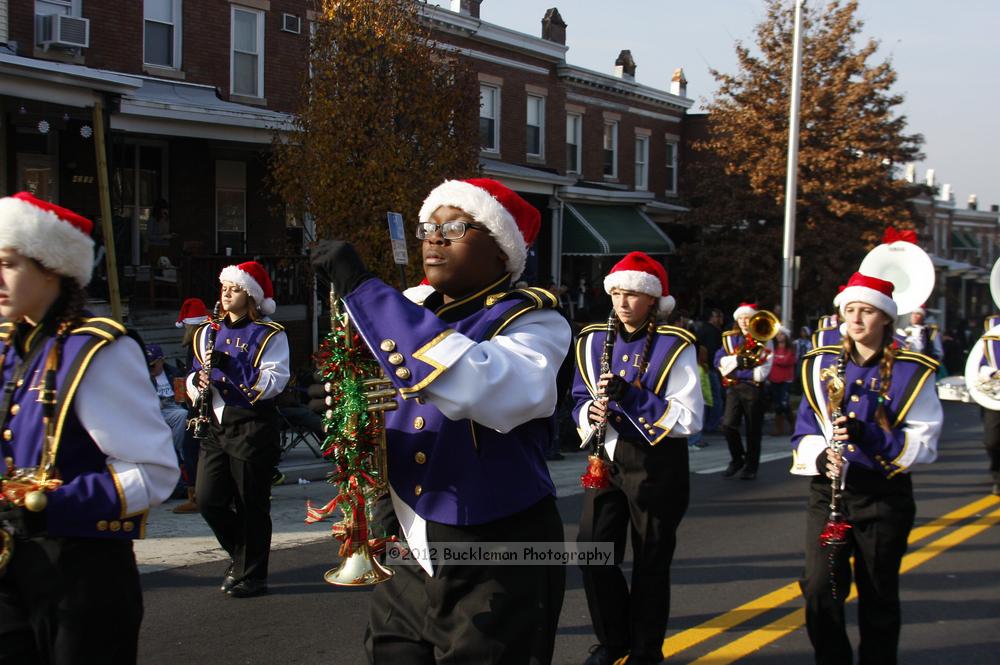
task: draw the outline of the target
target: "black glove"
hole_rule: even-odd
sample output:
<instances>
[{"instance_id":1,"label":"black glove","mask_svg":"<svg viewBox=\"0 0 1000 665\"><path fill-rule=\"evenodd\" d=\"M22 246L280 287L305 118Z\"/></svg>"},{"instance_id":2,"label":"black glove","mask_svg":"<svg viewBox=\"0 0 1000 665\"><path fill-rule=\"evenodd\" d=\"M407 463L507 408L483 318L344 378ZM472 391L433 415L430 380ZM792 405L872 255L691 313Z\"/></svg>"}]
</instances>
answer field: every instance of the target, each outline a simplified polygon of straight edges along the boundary
<instances>
[{"instance_id":1,"label":"black glove","mask_svg":"<svg viewBox=\"0 0 1000 665\"><path fill-rule=\"evenodd\" d=\"M737 368L744 370L753 369L756 365L755 361L750 357L741 355L737 355Z\"/></svg>"},{"instance_id":2,"label":"black glove","mask_svg":"<svg viewBox=\"0 0 1000 665\"><path fill-rule=\"evenodd\" d=\"M608 381L604 390L604 394L609 400L620 401L627 393L629 385L622 377L616 375L611 377Z\"/></svg>"},{"instance_id":3,"label":"black glove","mask_svg":"<svg viewBox=\"0 0 1000 665\"><path fill-rule=\"evenodd\" d=\"M366 268L362 260L352 245L346 241L334 240L323 240L314 245L310 252L310 261L318 276L323 280L331 285L337 297L345 297L362 283L373 276Z\"/></svg>"},{"instance_id":4,"label":"black glove","mask_svg":"<svg viewBox=\"0 0 1000 665\"><path fill-rule=\"evenodd\" d=\"M863 443L865 439L865 423L854 418L848 418L844 426L847 430L848 440L858 444Z\"/></svg>"},{"instance_id":5,"label":"black glove","mask_svg":"<svg viewBox=\"0 0 1000 665\"><path fill-rule=\"evenodd\" d=\"M229 355L220 350L213 350L211 358L211 364L212 368L217 368L223 371L228 367L231 360Z\"/></svg>"}]
</instances>

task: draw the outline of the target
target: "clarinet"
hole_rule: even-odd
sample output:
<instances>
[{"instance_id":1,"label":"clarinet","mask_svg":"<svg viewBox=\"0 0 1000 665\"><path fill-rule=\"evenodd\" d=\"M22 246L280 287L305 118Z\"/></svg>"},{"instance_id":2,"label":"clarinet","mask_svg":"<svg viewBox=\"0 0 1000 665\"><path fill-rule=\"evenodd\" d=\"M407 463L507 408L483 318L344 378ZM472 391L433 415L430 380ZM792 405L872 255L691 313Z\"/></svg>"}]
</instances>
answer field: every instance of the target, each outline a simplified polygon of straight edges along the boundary
<instances>
[{"instance_id":1,"label":"clarinet","mask_svg":"<svg viewBox=\"0 0 1000 665\"><path fill-rule=\"evenodd\" d=\"M607 416L603 421L595 425L590 437L582 443L581 448L590 443L592 451L588 457L588 465L586 471L581 477L581 484L584 488L595 489L602 489L608 487L610 470L608 462L604 460L604 445L607 427ZM600 374L604 375L610 373L611 360L617 332L617 317L613 308L607 322L605 339L600 364ZM603 390L596 397L603 397Z\"/></svg>"},{"instance_id":2,"label":"clarinet","mask_svg":"<svg viewBox=\"0 0 1000 665\"><path fill-rule=\"evenodd\" d=\"M836 474L831 475L831 500L829 506L830 511L826 525L820 536L820 543L824 546L838 546L846 543L848 533L851 529L851 525L842 512L839 505L842 470L842 465ZM831 425L835 428L836 421L843 415L842 406L846 388L844 378L846 359L843 352L838 358L835 366L826 369L821 372L820 377L828 379L828 398L832 405L832 412L830 418ZM827 446L839 459L845 442L836 440L831 436ZM831 558L835 555L831 548Z\"/></svg>"},{"instance_id":3,"label":"clarinet","mask_svg":"<svg viewBox=\"0 0 1000 665\"><path fill-rule=\"evenodd\" d=\"M192 430L192 436L197 439L207 438L209 432L211 407L211 386L210 382L200 390L195 405L199 414L187 421L187 428ZM213 310L213 314L209 320L206 340L203 369L210 378L212 367L212 357L216 336L220 326L219 322L221 306L221 302L217 301Z\"/></svg>"}]
</instances>

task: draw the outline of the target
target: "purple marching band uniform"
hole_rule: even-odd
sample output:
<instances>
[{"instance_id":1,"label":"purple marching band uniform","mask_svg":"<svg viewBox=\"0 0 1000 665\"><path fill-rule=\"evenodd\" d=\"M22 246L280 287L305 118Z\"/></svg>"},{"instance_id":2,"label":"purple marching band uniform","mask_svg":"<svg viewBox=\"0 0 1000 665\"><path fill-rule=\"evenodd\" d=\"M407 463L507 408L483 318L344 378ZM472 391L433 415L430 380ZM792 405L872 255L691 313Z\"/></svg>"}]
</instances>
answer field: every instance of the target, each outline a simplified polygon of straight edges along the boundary
<instances>
[{"instance_id":1,"label":"purple marching band uniform","mask_svg":"<svg viewBox=\"0 0 1000 665\"><path fill-rule=\"evenodd\" d=\"M842 339L842 334L840 328L841 322L833 315L823 315L819 320L815 331L812 336L812 348L817 349L821 347L839 344Z\"/></svg>"},{"instance_id":2,"label":"purple marching band uniform","mask_svg":"<svg viewBox=\"0 0 1000 665\"><path fill-rule=\"evenodd\" d=\"M763 362L752 368L743 369L737 368L737 353L747 340L739 330L730 330L723 333L721 348L717 351L714 362L723 378L735 382L725 388L726 400L722 426L731 458L730 464L724 475L732 475L742 467L744 478L753 479L756 475L760 460L763 419L763 386L771 371L773 345L770 341L765 344L766 351ZM746 422L746 445L744 449L739 429L742 422Z\"/></svg>"},{"instance_id":3,"label":"purple marching band uniform","mask_svg":"<svg viewBox=\"0 0 1000 665\"><path fill-rule=\"evenodd\" d=\"M622 400L609 402L605 449L612 466L609 488L585 490L578 542L614 542L614 565L583 566L584 585L596 637L611 659L629 653L630 662L658 662L668 622L670 605L670 568L676 544L676 531L689 502L689 475L687 437L701 430L704 407L696 358L694 335L680 328L658 324L649 353L649 364L636 386L647 338L646 325L630 334L621 326L610 355L610 371L630 383ZM574 417L582 440L587 440L593 430L587 414L596 396L607 325L595 324L583 328L576 343L576 372L573 385ZM621 566L630 522L634 560L631 588L626 582Z\"/></svg>"},{"instance_id":4,"label":"purple marching band uniform","mask_svg":"<svg viewBox=\"0 0 1000 665\"><path fill-rule=\"evenodd\" d=\"M827 377L820 372L836 366L840 347L825 347L806 354L800 373L804 392L792 441L793 455L792 474L812 477L807 517L806 566L801 583L806 606L807 629L820 663L850 662L851 656L843 604L852 579L849 557L853 553L855 579L861 599L858 610L861 662L895 663L901 621L898 572L916 512L910 472L914 465L933 462L937 455L937 439L941 429L942 413L933 378L939 363L926 355L902 350L895 352L890 387L884 403L891 431L884 431L874 422L881 386L878 356L863 367L851 361L845 362L843 415L863 422L862 441L847 441L843 448L844 463L841 506L852 526L847 547L834 566L835 587L831 587L828 554L818 541L829 514L830 480L816 467L833 432L827 409Z\"/></svg>"},{"instance_id":5,"label":"purple marching band uniform","mask_svg":"<svg viewBox=\"0 0 1000 665\"><path fill-rule=\"evenodd\" d=\"M555 491L544 457L550 431L548 421L556 403L555 376L570 344L571 333L552 293L536 288L508 290L509 274L480 292L444 305L441 293L431 293L420 306L379 280L369 278L343 299L352 321L403 399L399 409L386 414L389 485L393 507L408 545L420 567L400 565L391 581L376 588L366 641L371 654L373 639L414 641L410 626L434 625L448 638L434 645L436 657L477 663L489 652L527 661L530 654L551 654L564 583L564 572L558 567L462 565L431 560L437 544L451 542L562 542L562 525L554 503ZM388 653L375 646L375 656Z\"/></svg>"}]
</instances>

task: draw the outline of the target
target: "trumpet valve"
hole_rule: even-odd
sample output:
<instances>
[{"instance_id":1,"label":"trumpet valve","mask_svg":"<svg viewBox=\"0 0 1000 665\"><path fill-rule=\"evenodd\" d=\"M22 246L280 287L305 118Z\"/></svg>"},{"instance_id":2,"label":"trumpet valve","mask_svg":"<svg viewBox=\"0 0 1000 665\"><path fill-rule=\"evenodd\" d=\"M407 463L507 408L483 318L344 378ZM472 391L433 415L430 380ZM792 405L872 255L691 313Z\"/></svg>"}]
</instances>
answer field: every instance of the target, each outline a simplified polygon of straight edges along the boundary
<instances>
[{"instance_id":1,"label":"trumpet valve","mask_svg":"<svg viewBox=\"0 0 1000 665\"><path fill-rule=\"evenodd\" d=\"M42 512L47 506L47 498L44 492L38 490L34 490L25 494L24 499L24 507L31 512Z\"/></svg>"}]
</instances>

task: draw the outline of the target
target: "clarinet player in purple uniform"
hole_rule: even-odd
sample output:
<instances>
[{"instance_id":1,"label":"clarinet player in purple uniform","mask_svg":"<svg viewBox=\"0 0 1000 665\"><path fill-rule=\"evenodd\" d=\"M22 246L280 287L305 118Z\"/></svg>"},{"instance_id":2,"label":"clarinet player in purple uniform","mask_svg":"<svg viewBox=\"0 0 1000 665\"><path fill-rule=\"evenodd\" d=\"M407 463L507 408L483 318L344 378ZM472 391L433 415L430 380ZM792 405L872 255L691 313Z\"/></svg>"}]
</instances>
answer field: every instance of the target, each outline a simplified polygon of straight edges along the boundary
<instances>
[{"instance_id":1,"label":"clarinet player in purple uniform","mask_svg":"<svg viewBox=\"0 0 1000 665\"><path fill-rule=\"evenodd\" d=\"M527 250L540 228L540 212L497 180L449 180L432 190L420 209L416 235L421 241L424 270L429 284L420 306L369 273L351 245L337 240L318 244L312 256L319 275L327 277L349 311L350 318L400 394L400 409L386 413L387 459L391 500L404 537L419 565L395 565L395 576L373 590L365 646L372 663L550 663L565 583L563 566L470 565L432 559L430 555L441 543L528 542L563 542L563 529L545 459L551 433L549 420L557 400L556 375L572 339L569 324L557 310L556 296L541 289L510 287L524 271Z\"/></svg>"},{"instance_id":2,"label":"clarinet player in purple uniform","mask_svg":"<svg viewBox=\"0 0 1000 665\"><path fill-rule=\"evenodd\" d=\"M0 317L0 358L4 387L2 401L4 474L0 566L0 662L61 664L82 663L135 664L139 630L143 612L140 581L133 551L133 539L143 537L149 509L170 496L179 474L170 431L162 418L141 348L115 320L90 316L84 309L93 260L92 223L79 215L25 193L0 199Z\"/></svg>"},{"instance_id":3,"label":"clarinet player in purple uniform","mask_svg":"<svg viewBox=\"0 0 1000 665\"><path fill-rule=\"evenodd\" d=\"M858 617L860 637L857 661L863 665L892 665L896 663L900 628L899 570L916 513L910 469L935 460L943 416L934 381L938 363L928 356L900 349L892 334L897 310L891 282L856 272L834 301L847 325L841 347L824 347L807 354L801 368L804 393L793 437L793 474L812 477L808 502L805 570L801 585L805 601L807 630L815 651L815 662L822 665L852 664L853 660L845 623L844 604L851 586L850 555L854 557L853 578L858 590ZM819 542L831 513L831 478L838 484L837 501L849 527L841 547Z\"/></svg>"},{"instance_id":4,"label":"clarinet player in purple uniform","mask_svg":"<svg viewBox=\"0 0 1000 665\"><path fill-rule=\"evenodd\" d=\"M586 485L579 535L579 542L614 542L614 565L583 566L584 587L598 644L592 650L585 665L609 665L627 654L629 664L659 663L670 610L670 569L676 543L676 532L689 501L688 436L701 430L704 407L693 335L685 330L657 322L673 309L674 299L669 295L666 271L661 264L642 252L632 252L616 264L604 280L605 291L611 295L614 309L611 325L597 324L583 328L577 340L573 414L584 441L599 427L605 428L598 452L610 467L605 487ZM631 590L621 569L628 531L632 534L633 568ZM614 334L613 345L605 343Z\"/></svg>"},{"instance_id":5,"label":"clarinet player in purple uniform","mask_svg":"<svg viewBox=\"0 0 1000 665\"><path fill-rule=\"evenodd\" d=\"M224 574L220 590L232 598L246 598L266 594L271 531L270 500L272 474L281 454L276 398L284 389L290 377L288 340L283 327L268 318L276 309L271 280L263 266L255 261L225 267L220 273L222 320L205 323L195 332L193 370L187 381L188 395L201 409L200 417L208 430L201 443L197 472L196 491L198 508L222 547L232 559Z\"/></svg>"}]
</instances>

